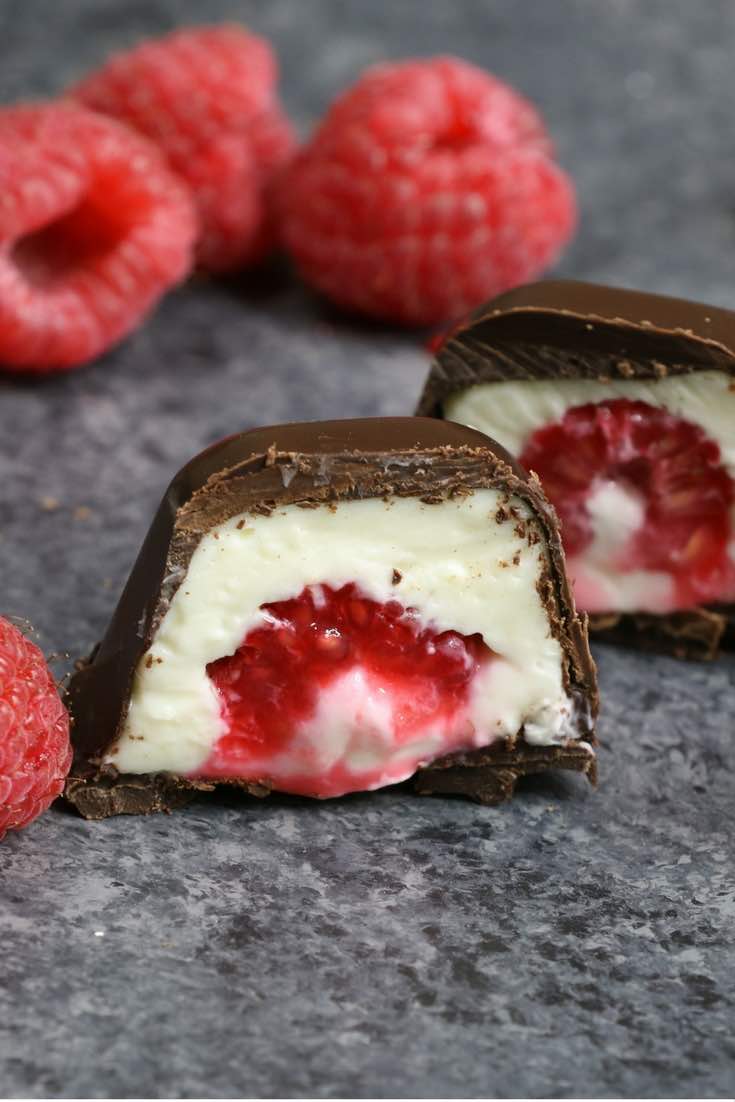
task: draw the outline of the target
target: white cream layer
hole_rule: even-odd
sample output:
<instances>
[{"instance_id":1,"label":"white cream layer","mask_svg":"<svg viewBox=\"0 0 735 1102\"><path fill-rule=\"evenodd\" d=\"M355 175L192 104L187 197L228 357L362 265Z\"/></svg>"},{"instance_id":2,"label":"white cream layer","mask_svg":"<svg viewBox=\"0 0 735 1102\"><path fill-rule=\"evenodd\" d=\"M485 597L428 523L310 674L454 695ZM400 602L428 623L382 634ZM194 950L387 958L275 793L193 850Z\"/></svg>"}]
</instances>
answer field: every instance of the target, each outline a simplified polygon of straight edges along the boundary
<instances>
[{"instance_id":1,"label":"white cream layer","mask_svg":"<svg viewBox=\"0 0 735 1102\"><path fill-rule=\"evenodd\" d=\"M444 413L449 420L472 426L494 438L516 456L520 456L531 435L540 428L561 419L569 409L583 404L618 398L641 401L660 408L699 426L720 447L722 464L735 479L735 391L728 376L715 370L653 380L613 380L603 383L592 380L540 380L478 384L454 395L445 402ZM635 533L635 502L601 487L588 504L595 537L583 556L567 559L568 572L573 579L578 606L589 611L669 611L675 602L671 578L664 573L648 571L620 572L615 565L616 551L621 550L623 536L628 538ZM729 550L735 561L735 542ZM642 510L638 516L638 525L643 519ZM617 533L611 544L610 533ZM735 508L732 520L735 529Z\"/></svg>"},{"instance_id":2,"label":"white cream layer","mask_svg":"<svg viewBox=\"0 0 735 1102\"><path fill-rule=\"evenodd\" d=\"M270 516L237 516L205 535L146 655L136 670L130 710L123 734L109 758L122 771L192 773L202 766L223 730L218 696L206 672L207 663L234 652L251 629L265 622L261 605L298 596L306 586L326 583L336 588L353 581L371 599L382 602L394 599L417 610L426 625L470 635L478 632L498 655L473 682L469 711L473 745L481 746L524 729L528 740L543 745L558 743L574 735L570 703L562 686L562 657L559 643L552 637L536 586L545 553L543 539L531 546L515 532L516 520L495 521L500 498L495 490L481 490L467 497L428 506L413 498L343 502L335 509L286 506ZM427 746L403 765L402 776L410 776L419 761L441 754L442 747ZM386 743L386 775L396 780L390 748ZM376 704L366 699L358 709L378 715ZM530 515L523 502L515 501L521 517ZM400 572L400 583L393 585L393 570ZM356 755L364 753L364 746L354 745Z\"/></svg>"}]
</instances>

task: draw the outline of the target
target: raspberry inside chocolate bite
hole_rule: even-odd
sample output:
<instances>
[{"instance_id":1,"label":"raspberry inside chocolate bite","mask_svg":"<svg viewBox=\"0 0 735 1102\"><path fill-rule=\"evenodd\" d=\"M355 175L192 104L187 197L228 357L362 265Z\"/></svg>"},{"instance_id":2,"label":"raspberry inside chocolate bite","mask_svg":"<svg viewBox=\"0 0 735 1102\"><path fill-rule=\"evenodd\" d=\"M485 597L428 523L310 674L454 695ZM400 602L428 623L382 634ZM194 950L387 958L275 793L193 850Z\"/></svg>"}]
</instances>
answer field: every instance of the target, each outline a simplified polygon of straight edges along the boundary
<instances>
[{"instance_id":1,"label":"raspberry inside chocolate bite","mask_svg":"<svg viewBox=\"0 0 735 1102\"><path fill-rule=\"evenodd\" d=\"M491 435L539 477L559 515L569 571L578 605L592 614L592 628L611 640L686 657L710 658L735 639L735 435L735 313L705 304L594 284L549 281L521 287L486 304L452 330L437 349L417 411L472 426Z\"/></svg>"},{"instance_id":2,"label":"raspberry inside chocolate bite","mask_svg":"<svg viewBox=\"0 0 735 1102\"><path fill-rule=\"evenodd\" d=\"M609 597L604 587L595 583L595 572L621 575L644 570L660 577L651 580L651 600L662 612L720 599L735 590L735 567L728 551L732 535L733 480L722 464L720 448L699 426L645 402L617 399L573 407L559 420L534 432L522 452L521 463L538 474L560 517L565 550L570 558L580 604L591 611L606 611Z\"/></svg>"},{"instance_id":3,"label":"raspberry inside chocolate bite","mask_svg":"<svg viewBox=\"0 0 735 1102\"><path fill-rule=\"evenodd\" d=\"M377 787L401 778L439 745L445 751L471 748L474 731L467 704L474 676L493 656L480 635L465 636L455 631L436 631L424 624L416 609L406 608L398 601L378 602L367 597L354 582L336 589L326 584L306 587L297 598L263 606L265 624L249 633L235 654L209 664L207 671L219 693L225 730L201 770L203 776L264 775L281 790L322 797Z\"/></svg>"},{"instance_id":4,"label":"raspberry inside chocolate bite","mask_svg":"<svg viewBox=\"0 0 735 1102\"><path fill-rule=\"evenodd\" d=\"M108 631L91 664L76 674L70 687L78 761L68 792L85 815L173 806L182 792L226 782L262 796L272 790L323 798L390 785L423 774L422 791L458 791L490 803L509 797L520 774L560 765L594 775L593 729L597 703L594 669L564 573L556 519L540 491L483 435L456 425L424 419L392 418L282 426L239 434L205 451L182 470L167 491Z\"/></svg>"}]
</instances>

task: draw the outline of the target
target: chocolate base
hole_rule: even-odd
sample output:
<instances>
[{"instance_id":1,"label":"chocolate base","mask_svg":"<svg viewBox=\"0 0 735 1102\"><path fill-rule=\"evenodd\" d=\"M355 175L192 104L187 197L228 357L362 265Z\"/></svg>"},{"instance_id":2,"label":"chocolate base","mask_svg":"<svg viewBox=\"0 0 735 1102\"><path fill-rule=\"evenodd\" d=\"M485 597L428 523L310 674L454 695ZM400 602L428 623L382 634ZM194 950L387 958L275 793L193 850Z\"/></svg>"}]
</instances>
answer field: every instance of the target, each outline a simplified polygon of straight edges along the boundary
<instances>
[{"instance_id":1,"label":"chocolate base","mask_svg":"<svg viewBox=\"0 0 735 1102\"><path fill-rule=\"evenodd\" d=\"M536 747L519 738L512 746L507 741L496 747L446 757L419 771L407 783L418 795L448 795L463 796L485 805L494 805L510 800L520 777L560 769L574 770L585 774L594 786L597 779L595 756L582 745L571 743L567 746ZM119 774L113 766L106 765L94 774L77 773L68 777L64 796L85 819L98 820L118 815L168 813L194 800L200 792L210 792L220 785L238 787L252 796L263 798L272 791L266 786L237 779L192 779L162 773L146 775Z\"/></svg>"},{"instance_id":2,"label":"chocolate base","mask_svg":"<svg viewBox=\"0 0 735 1102\"><path fill-rule=\"evenodd\" d=\"M198 791L212 791L215 786L207 782L189 781L165 774L137 775L119 774L113 769L105 768L95 775L73 774L67 778L63 797L86 819L99 820L114 816L127 814L142 815L160 812L169 812L185 805L196 796Z\"/></svg>"},{"instance_id":3,"label":"chocolate base","mask_svg":"<svg viewBox=\"0 0 735 1102\"><path fill-rule=\"evenodd\" d=\"M735 605L721 605L708 607L698 607L662 615L643 613L598 613L589 616L589 630L594 640L635 647L642 650L688 660L711 661L722 651L735 649Z\"/></svg>"},{"instance_id":4,"label":"chocolate base","mask_svg":"<svg viewBox=\"0 0 735 1102\"><path fill-rule=\"evenodd\" d=\"M416 774L413 780L414 790L421 795L462 795L485 805L496 805L512 798L517 782L521 777L561 769L577 771L587 776L594 786L597 782L596 757L583 746L573 744L547 747L532 746L521 740L509 749L505 743L497 749L491 748L465 756L463 761L446 760L446 764L436 763Z\"/></svg>"}]
</instances>

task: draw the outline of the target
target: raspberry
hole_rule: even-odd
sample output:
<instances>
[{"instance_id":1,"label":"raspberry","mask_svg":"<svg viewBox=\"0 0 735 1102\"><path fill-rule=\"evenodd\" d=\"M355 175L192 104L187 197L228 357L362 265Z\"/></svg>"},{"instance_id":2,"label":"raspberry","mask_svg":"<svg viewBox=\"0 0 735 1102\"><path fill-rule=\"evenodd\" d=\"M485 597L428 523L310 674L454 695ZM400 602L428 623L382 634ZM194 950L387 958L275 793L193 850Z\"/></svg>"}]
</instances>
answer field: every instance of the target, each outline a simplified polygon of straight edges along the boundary
<instances>
[{"instance_id":1,"label":"raspberry","mask_svg":"<svg viewBox=\"0 0 735 1102\"><path fill-rule=\"evenodd\" d=\"M278 194L282 236L305 280L343 307L404 324L436 324L462 316L479 303L516 284L535 278L555 257L570 236L576 220L572 183L551 158L550 141L534 108L516 92L488 74L456 58L387 64L370 70L332 106L319 129L285 172Z\"/></svg>"},{"instance_id":2,"label":"raspberry","mask_svg":"<svg viewBox=\"0 0 735 1102\"><path fill-rule=\"evenodd\" d=\"M233 270L261 259L274 240L268 192L273 178L293 151L294 137L291 126L281 111L274 91L278 69L268 42L234 25L184 29L112 57L105 65L71 89L71 94L88 106L125 121L158 143L172 166L189 184L197 204L200 223L197 263L209 271Z\"/></svg>"},{"instance_id":3,"label":"raspberry","mask_svg":"<svg viewBox=\"0 0 735 1102\"><path fill-rule=\"evenodd\" d=\"M594 534L586 502L606 480L620 484L643 502L643 523L621 551L616 567L622 571L643 570L668 573L674 581L676 607L682 608L731 596L735 582L735 571L727 548L732 537L731 510L735 495L735 484L721 463L720 448L698 426L642 401L616 399L571 408L560 421L537 430L526 444L520 462L538 474L561 519L565 550L570 557L581 555L592 541Z\"/></svg>"},{"instance_id":4,"label":"raspberry","mask_svg":"<svg viewBox=\"0 0 735 1102\"><path fill-rule=\"evenodd\" d=\"M165 290L184 277L190 268L195 221L190 199L150 143L122 125L71 103L22 105L0 111L0 364L32 372L72 367L94 358L136 326Z\"/></svg>"},{"instance_id":5,"label":"raspberry","mask_svg":"<svg viewBox=\"0 0 735 1102\"><path fill-rule=\"evenodd\" d=\"M284 789L301 795L331 796L358 789L374 787L385 770L385 758L365 760L351 769L346 750L327 766L306 756L308 767L301 772L284 767L284 759L299 736L299 728L315 719L321 694L351 672L369 683L372 699L393 710L382 726L381 741L388 739L398 751L427 726L440 727L448 741L461 737L461 716L475 672L492 654L480 636L465 637L453 631L437 633L421 624L414 613L393 600L383 605L365 596L352 582L336 590L327 585L306 588L299 597L264 606L269 622L251 631L235 654L212 662L207 670L220 696L226 729L200 772L202 776L249 776L263 780L263 770ZM372 717L363 718L363 727L369 730ZM321 741L330 741L327 728Z\"/></svg>"},{"instance_id":6,"label":"raspberry","mask_svg":"<svg viewBox=\"0 0 735 1102\"><path fill-rule=\"evenodd\" d=\"M69 736L69 717L58 695L54 681L41 651L14 626L0 616L0 838L9 829L24 827L43 812L62 791L72 758L72 751Z\"/></svg>"}]
</instances>

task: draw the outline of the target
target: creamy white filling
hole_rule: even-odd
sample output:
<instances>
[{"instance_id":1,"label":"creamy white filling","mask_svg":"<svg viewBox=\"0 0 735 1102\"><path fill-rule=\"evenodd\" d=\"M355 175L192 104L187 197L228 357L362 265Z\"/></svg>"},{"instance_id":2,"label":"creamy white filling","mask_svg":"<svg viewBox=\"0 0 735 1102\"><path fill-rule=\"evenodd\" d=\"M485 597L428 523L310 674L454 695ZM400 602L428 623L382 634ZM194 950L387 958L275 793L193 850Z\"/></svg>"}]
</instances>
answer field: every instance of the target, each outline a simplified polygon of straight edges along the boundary
<instances>
[{"instance_id":1,"label":"creamy white filling","mask_svg":"<svg viewBox=\"0 0 735 1102\"><path fill-rule=\"evenodd\" d=\"M353 582L370 598L383 603L394 599L418 611L423 623L439 632L453 630L468 636L479 632L497 656L473 679L467 712L467 727L473 745L486 745L497 738L516 734L525 723L527 738L541 745L554 744L574 735L570 702L563 688L561 647L552 634L536 587L545 554L543 539L532 545L517 533L517 520L495 521L501 495L491 489L429 506L414 498L353 501L309 510L287 505L270 516L237 516L204 535L149 649L136 670L129 714L122 736L108 758L122 771L195 773L202 766L223 730L219 698L205 670L208 663L235 651L250 630L266 621L261 605L298 596L306 586L326 583L335 588ZM358 773L368 759L394 780L411 774L418 763L443 752L436 731L421 732L408 755L385 735L392 725L389 713L358 678L323 695L311 731L327 758L338 754ZM362 715L372 735L362 739L355 718ZM514 502L520 517L529 519L528 508L520 500Z\"/></svg>"},{"instance_id":2,"label":"creamy white filling","mask_svg":"<svg viewBox=\"0 0 735 1102\"><path fill-rule=\"evenodd\" d=\"M722 463L730 475L735 478L735 393L728 375L713 370L655 380L612 380L606 384L593 380L540 380L476 384L448 398L443 410L447 419L476 428L497 440L515 456L520 456L533 433L547 424L560 420L569 409L583 404L617 398L646 402L699 426L720 447ZM631 496L612 492L603 485L588 503L594 532L593 542L582 555L568 560L568 571L573 580L578 606L591 611L617 610L663 612L671 609L674 598L671 577L657 571L621 571L617 561L623 546L640 527L644 515ZM735 540L728 550L735 562ZM731 519L735 528L735 507Z\"/></svg>"},{"instance_id":3,"label":"creamy white filling","mask_svg":"<svg viewBox=\"0 0 735 1102\"><path fill-rule=\"evenodd\" d=\"M624 607L628 610L647 608L669 609L675 599L674 586L671 576L663 572L626 569L620 565L636 534L644 523L645 509L641 496L613 481L602 479L590 495L586 504L594 537L582 555L568 558L568 570L574 582L575 595L580 607L592 612Z\"/></svg>"},{"instance_id":4,"label":"creamy white filling","mask_svg":"<svg viewBox=\"0 0 735 1102\"><path fill-rule=\"evenodd\" d=\"M359 780L359 788L376 788L403 780L414 773L419 761L430 761L445 752L447 732L441 723L429 723L411 733L410 739L398 742L395 737L396 726L395 703L363 668L355 667L320 692L316 713L297 729L284 752L261 763L256 760L252 764L286 787L295 778L307 776L328 776L331 770L337 769ZM457 746L464 747L472 743L470 725L466 723L467 735Z\"/></svg>"}]
</instances>

